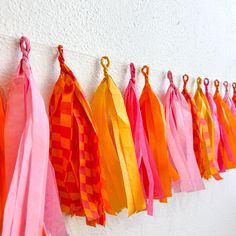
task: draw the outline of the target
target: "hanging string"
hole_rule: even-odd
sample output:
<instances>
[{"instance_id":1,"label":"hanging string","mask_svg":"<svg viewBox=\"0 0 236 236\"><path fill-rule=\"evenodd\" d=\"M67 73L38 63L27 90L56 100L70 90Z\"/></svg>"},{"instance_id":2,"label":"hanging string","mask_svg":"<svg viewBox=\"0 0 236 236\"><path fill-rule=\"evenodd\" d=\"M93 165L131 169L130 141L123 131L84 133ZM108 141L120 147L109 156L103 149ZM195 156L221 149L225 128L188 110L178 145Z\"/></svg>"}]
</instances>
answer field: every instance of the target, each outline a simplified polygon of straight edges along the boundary
<instances>
[{"instance_id":1,"label":"hanging string","mask_svg":"<svg viewBox=\"0 0 236 236\"><path fill-rule=\"evenodd\" d=\"M39 46L43 48L45 48L46 46L46 48L55 50L55 53L58 49L57 46L48 45L48 44L41 43L34 41L30 40L31 45ZM73 50L67 49L63 51L65 51L73 54L77 54L78 56L78 54L83 56L88 57L95 59L98 59L96 58L98 57L94 56L84 53ZM19 38L0 33L0 37L4 39L4 38L17 43L17 48L18 46ZM36 51L38 48L39 47L36 47Z\"/></svg>"},{"instance_id":2,"label":"hanging string","mask_svg":"<svg viewBox=\"0 0 236 236\"><path fill-rule=\"evenodd\" d=\"M80 52L75 50L67 49L63 49L63 51L69 53L77 55L79 55L97 60L99 59L99 56L95 56L88 54ZM46 48L55 50L56 53L58 50L57 46L48 45L48 44L41 43L34 41L30 40L31 44L32 45L39 46L43 48L46 47ZM18 46L19 38L12 36L0 33L0 38L4 38L17 43L17 48ZM129 63L119 61L115 60L111 60L114 61L112 62L120 65L129 64ZM142 65L138 66L135 66L142 68ZM37 46L34 50L36 49L37 51L38 47Z\"/></svg>"},{"instance_id":3,"label":"hanging string","mask_svg":"<svg viewBox=\"0 0 236 236\"><path fill-rule=\"evenodd\" d=\"M84 53L76 51L76 50L67 49L63 49L63 51L73 54L82 56L94 59L94 60L98 60L99 57ZM45 43L41 43L34 41L31 40L31 45L34 45L39 46L43 48L54 49L56 53L58 49L56 46L49 45ZM20 36L19 38L12 36L6 34L0 33L0 38L7 39L18 43ZM112 60L114 64L125 65L125 64L129 65L129 62L123 62L115 60ZM143 65L136 65L136 68L142 69ZM152 70L153 72L157 72L157 70L155 70L155 66L151 66L154 68ZM36 49L37 51L38 47L37 46L34 50ZM158 72L160 73L159 69ZM196 79L193 80L197 81ZM214 82L214 80L211 81Z\"/></svg>"}]
</instances>

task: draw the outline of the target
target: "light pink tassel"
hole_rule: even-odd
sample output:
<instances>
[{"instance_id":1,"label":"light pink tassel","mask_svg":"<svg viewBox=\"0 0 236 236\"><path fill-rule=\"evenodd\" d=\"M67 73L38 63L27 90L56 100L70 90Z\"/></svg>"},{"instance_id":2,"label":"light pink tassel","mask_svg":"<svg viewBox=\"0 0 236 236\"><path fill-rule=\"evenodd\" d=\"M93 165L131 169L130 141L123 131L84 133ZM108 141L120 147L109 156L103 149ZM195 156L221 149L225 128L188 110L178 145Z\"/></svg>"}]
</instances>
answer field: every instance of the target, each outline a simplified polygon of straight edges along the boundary
<instances>
[{"instance_id":1,"label":"light pink tassel","mask_svg":"<svg viewBox=\"0 0 236 236\"><path fill-rule=\"evenodd\" d=\"M192 117L187 103L183 96L176 87L173 82L172 73L168 70L167 76L170 81L170 85L166 93L165 98L165 109L167 129L167 136L168 148L170 157L176 168L180 176L180 180L173 183L173 187L176 192L184 192L195 191L204 189L204 185L200 175L195 156L193 146L193 138Z\"/></svg>"},{"instance_id":2,"label":"light pink tassel","mask_svg":"<svg viewBox=\"0 0 236 236\"><path fill-rule=\"evenodd\" d=\"M209 79L207 78L204 79L205 90L205 94L210 108L212 117L214 122L214 164L217 169L221 171L224 171L223 161L221 155L219 151L220 133L220 128L217 116L217 110L215 102L214 102L212 94L208 91Z\"/></svg>"},{"instance_id":3,"label":"light pink tassel","mask_svg":"<svg viewBox=\"0 0 236 236\"><path fill-rule=\"evenodd\" d=\"M59 205L58 195L55 183L55 179L52 168L49 161L49 129L48 120L43 100L39 92L33 79L28 57L30 46L29 40L25 37L20 38L20 45L23 56L20 62L16 76L12 81L6 113L6 126L5 130L6 150L6 157L10 165L6 166L8 175L8 188L9 190L4 213L3 231L2 236L9 236L23 235L27 236L41 236L43 232L47 234L63 236L67 235Z\"/></svg>"}]
</instances>

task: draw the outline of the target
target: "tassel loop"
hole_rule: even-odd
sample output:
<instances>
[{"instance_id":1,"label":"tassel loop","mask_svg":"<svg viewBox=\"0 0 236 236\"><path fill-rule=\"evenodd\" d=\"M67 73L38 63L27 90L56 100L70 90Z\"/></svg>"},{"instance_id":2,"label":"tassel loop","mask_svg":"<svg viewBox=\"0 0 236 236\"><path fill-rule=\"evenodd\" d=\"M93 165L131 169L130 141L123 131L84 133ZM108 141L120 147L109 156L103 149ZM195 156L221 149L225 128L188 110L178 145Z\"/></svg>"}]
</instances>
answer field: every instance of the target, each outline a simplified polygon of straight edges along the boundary
<instances>
[{"instance_id":1,"label":"tassel loop","mask_svg":"<svg viewBox=\"0 0 236 236\"><path fill-rule=\"evenodd\" d=\"M228 87L229 85L228 81L224 81L223 84L225 88L225 93L228 93Z\"/></svg>"},{"instance_id":2,"label":"tassel loop","mask_svg":"<svg viewBox=\"0 0 236 236\"><path fill-rule=\"evenodd\" d=\"M130 68L131 80L134 84L135 82L135 67L133 63L130 63Z\"/></svg>"},{"instance_id":3,"label":"tassel loop","mask_svg":"<svg viewBox=\"0 0 236 236\"><path fill-rule=\"evenodd\" d=\"M233 91L235 94L236 92L236 82L234 82L232 83Z\"/></svg>"},{"instance_id":4,"label":"tassel loop","mask_svg":"<svg viewBox=\"0 0 236 236\"><path fill-rule=\"evenodd\" d=\"M200 78L199 76L197 79L197 84L198 88L201 88L202 80L201 76Z\"/></svg>"},{"instance_id":5,"label":"tassel loop","mask_svg":"<svg viewBox=\"0 0 236 236\"><path fill-rule=\"evenodd\" d=\"M204 84L206 93L208 91L209 79L208 78L204 78Z\"/></svg>"},{"instance_id":6,"label":"tassel loop","mask_svg":"<svg viewBox=\"0 0 236 236\"><path fill-rule=\"evenodd\" d=\"M147 84L149 81L149 67L146 65L144 65L141 70L142 74L144 75L145 81Z\"/></svg>"},{"instance_id":7,"label":"tassel loop","mask_svg":"<svg viewBox=\"0 0 236 236\"><path fill-rule=\"evenodd\" d=\"M236 82L234 82L232 83L233 91L233 95L232 99L236 107Z\"/></svg>"},{"instance_id":8,"label":"tassel loop","mask_svg":"<svg viewBox=\"0 0 236 236\"><path fill-rule=\"evenodd\" d=\"M63 47L62 45L58 45L58 52L59 54L58 59L60 63L60 65L64 64L65 61L63 53L64 52Z\"/></svg>"},{"instance_id":9,"label":"tassel loop","mask_svg":"<svg viewBox=\"0 0 236 236\"><path fill-rule=\"evenodd\" d=\"M105 79L106 78L109 76L108 71L108 69L110 65L110 61L108 57L107 56L103 56L100 61L101 64L103 68L104 72Z\"/></svg>"},{"instance_id":10,"label":"tassel loop","mask_svg":"<svg viewBox=\"0 0 236 236\"><path fill-rule=\"evenodd\" d=\"M186 89L186 86L189 79L189 76L186 74L185 73L182 77L184 85L184 89Z\"/></svg>"},{"instance_id":11,"label":"tassel loop","mask_svg":"<svg viewBox=\"0 0 236 236\"><path fill-rule=\"evenodd\" d=\"M219 80L215 80L214 83L216 90L216 92L219 92L219 87L220 83Z\"/></svg>"},{"instance_id":12,"label":"tassel loop","mask_svg":"<svg viewBox=\"0 0 236 236\"><path fill-rule=\"evenodd\" d=\"M173 82L173 76L171 71L168 71L167 73L167 77L169 80L171 85L175 84Z\"/></svg>"},{"instance_id":13,"label":"tassel loop","mask_svg":"<svg viewBox=\"0 0 236 236\"><path fill-rule=\"evenodd\" d=\"M20 43L19 41L21 51L23 55L23 59L28 60L28 55L30 51L31 48L29 39L27 37L23 36L20 38Z\"/></svg>"}]
</instances>

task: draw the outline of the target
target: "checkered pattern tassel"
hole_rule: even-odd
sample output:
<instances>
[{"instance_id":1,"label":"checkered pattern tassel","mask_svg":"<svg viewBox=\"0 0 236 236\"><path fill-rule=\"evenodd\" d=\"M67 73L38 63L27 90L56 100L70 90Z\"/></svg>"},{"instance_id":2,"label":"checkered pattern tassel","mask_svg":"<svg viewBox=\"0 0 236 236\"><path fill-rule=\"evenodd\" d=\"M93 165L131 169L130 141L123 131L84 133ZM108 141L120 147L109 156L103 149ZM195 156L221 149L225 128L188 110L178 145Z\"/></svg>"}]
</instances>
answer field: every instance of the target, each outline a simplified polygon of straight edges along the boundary
<instances>
[{"instance_id":1,"label":"checkered pattern tassel","mask_svg":"<svg viewBox=\"0 0 236 236\"><path fill-rule=\"evenodd\" d=\"M207 157L206 161L208 166L209 166L209 172L207 176L205 176L205 178L209 179L212 175L216 180L221 180L222 178L219 174L217 161L215 155L215 146L214 123L209 104L206 96L203 92L201 87L202 79L199 77L197 80L197 88L195 93L194 98L196 105L198 108L200 113L206 122L204 126L205 133L204 137L205 141L208 145L207 152Z\"/></svg>"},{"instance_id":2,"label":"checkered pattern tassel","mask_svg":"<svg viewBox=\"0 0 236 236\"><path fill-rule=\"evenodd\" d=\"M210 168L208 160L208 155L212 155L211 149L211 145L209 139L209 134L207 124L201 113L199 111L194 100L188 91L186 86L189 79L188 75L184 74L183 79L184 85L182 93L186 100L190 108L192 117L193 125L193 138L194 150L199 170L202 177L208 180L211 176Z\"/></svg>"},{"instance_id":3,"label":"checkered pattern tassel","mask_svg":"<svg viewBox=\"0 0 236 236\"><path fill-rule=\"evenodd\" d=\"M70 215L85 216L87 224L94 226L97 224L105 225L105 216L101 191L100 158L100 153L98 139L90 108L81 89L72 72L64 63L63 50L62 46L58 47L61 72L58 81L57 81L51 98L49 110L50 114L50 154L52 163L55 170L56 178L58 187L61 206L62 210Z\"/></svg>"}]
</instances>

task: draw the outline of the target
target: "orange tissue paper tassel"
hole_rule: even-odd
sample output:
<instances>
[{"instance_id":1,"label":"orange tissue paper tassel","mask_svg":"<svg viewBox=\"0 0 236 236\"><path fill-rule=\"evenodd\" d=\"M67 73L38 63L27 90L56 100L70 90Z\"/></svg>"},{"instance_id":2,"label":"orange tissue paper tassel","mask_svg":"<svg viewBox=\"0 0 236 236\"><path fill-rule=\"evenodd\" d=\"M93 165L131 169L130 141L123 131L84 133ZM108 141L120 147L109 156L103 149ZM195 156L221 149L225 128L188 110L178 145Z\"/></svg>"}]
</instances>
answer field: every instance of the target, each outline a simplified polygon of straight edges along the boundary
<instances>
[{"instance_id":1,"label":"orange tissue paper tassel","mask_svg":"<svg viewBox=\"0 0 236 236\"><path fill-rule=\"evenodd\" d=\"M98 130L98 134L101 145L102 157L102 171L104 176L108 199L113 214L117 213L127 206L129 215L146 209L146 205L143 191L137 163L130 125L122 95L111 77L108 73L110 62L108 57L105 56L101 58L101 64L104 70L104 78L98 87L92 99L92 110Z\"/></svg>"}]
</instances>

